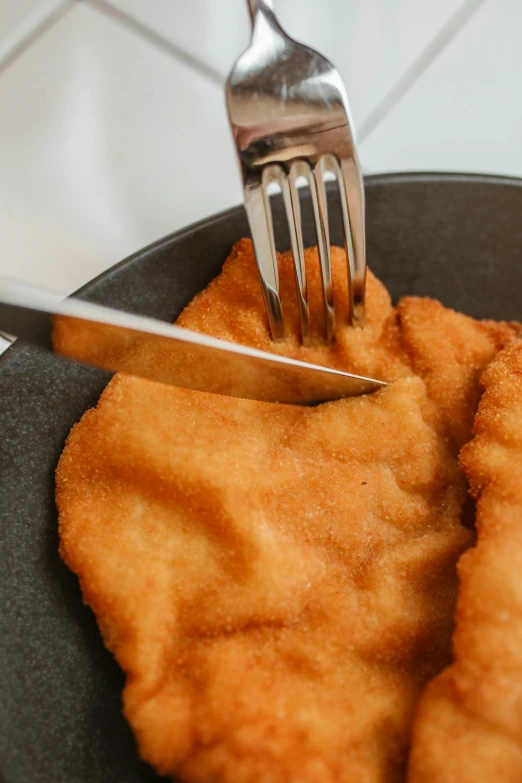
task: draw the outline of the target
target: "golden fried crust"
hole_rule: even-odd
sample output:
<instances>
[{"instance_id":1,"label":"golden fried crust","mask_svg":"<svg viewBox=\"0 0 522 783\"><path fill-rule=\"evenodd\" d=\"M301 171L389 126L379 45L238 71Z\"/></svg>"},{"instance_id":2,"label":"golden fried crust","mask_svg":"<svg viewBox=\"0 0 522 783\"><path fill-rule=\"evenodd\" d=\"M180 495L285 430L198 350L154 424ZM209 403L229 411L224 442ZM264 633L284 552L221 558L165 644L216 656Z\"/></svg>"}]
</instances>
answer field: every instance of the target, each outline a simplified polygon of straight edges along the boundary
<instances>
[{"instance_id":1,"label":"golden fried crust","mask_svg":"<svg viewBox=\"0 0 522 783\"><path fill-rule=\"evenodd\" d=\"M251 241L243 239L235 246L220 275L188 305L177 321L181 326L272 352L277 351L293 358L350 371L356 368L358 373L381 378L391 381L410 373L401 344L395 311L386 288L372 273L368 272L366 320L364 329L338 329L335 341L326 348L321 328L323 315L318 254L316 248L305 250L305 258L310 300L311 346L302 346L299 341L298 312L292 258L290 253L279 255L279 270L281 293L285 314L286 340L275 345L270 338ZM342 324L343 305L347 300L346 256L342 249L334 247L332 251L332 270L334 291L341 315L337 324Z\"/></svg>"},{"instance_id":2,"label":"golden fried crust","mask_svg":"<svg viewBox=\"0 0 522 783\"><path fill-rule=\"evenodd\" d=\"M89 412L73 430L58 469L57 486L62 556L80 578L85 600L94 608L107 644L128 675L124 710L137 736L142 755L162 773L177 773L187 781L399 781L404 764L410 715L422 684L446 662L456 584L453 564L471 539L458 520L465 487L455 459L421 414L426 403L423 382L415 378L404 379L382 393L308 409L218 398L118 376L106 390L96 411Z\"/></svg>"},{"instance_id":3,"label":"golden fried crust","mask_svg":"<svg viewBox=\"0 0 522 783\"><path fill-rule=\"evenodd\" d=\"M517 783L522 780L522 472L522 342L517 341L502 352L481 377L485 390L474 424L475 438L461 452L461 463L477 502L477 546L462 556L458 567L460 586L453 646L455 662L427 688L417 713L409 773L409 783L477 783L496 780Z\"/></svg>"},{"instance_id":4,"label":"golden fried crust","mask_svg":"<svg viewBox=\"0 0 522 783\"><path fill-rule=\"evenodd\" d=\"M405 297L399 303L397 309L403 346L409 358L413 371L424 378L431 398L437 403L441 416L445 419L449 434L460 448L470 439L474 417L480 397L479 378L485 367L491 362L498 352L513 340L520 330L520 324L489 321L479 321L444 307L439 302L427 298Z\"/></svg>"},{"instance_id":5,"label":"golden fried crust","mask_svg":"<svg viewBox=\"0 0 522 783\"><path fill-rule=\"evenodd\" d=\"M436 403L447 426L448 434L460 448L471 437L471 426L480 395L478 380L482 371L498 352L520 332L520 324L476 320L447 308L428 298L408 297L401 299L396 311L383 284L368 270L366 319L364 329L345 329L339 317L336 340L326 347L322 339L322 301L320 297L319 264L317 249L305 250L312 328L311 345L302 346L298 338L298 313L291 253L279 254L280 286L285 309L286 339L280 343L271 342L251 240L242 239L233 249L220 274L185 309L177 320L178 325L218 337L313 363L329 366L390 381L415 373L426 381L430 397ZM111 360L117 355L119 367L146 371L147 365L164 368L165 380L170 381L176 370L165 349L144 339L126 339L108 328L57 317L53 337L56 349L64 354L71 353L77 358L104 363L110 369ZM340 248L332 247L332 271L336 298L342 314L347 298L346 256Z\"/></svg>"},{"instance_id":6,"label":"golden fried crust","mask_svg":"<svg viewBox=\"0 0 522 783\"><path fill-rule=\"evenodd\" d=\"M281 343L271 342L251 240L243 239L234 247L221 272L203 292L199 293L178 318L177 324L203 333L310 362L344 369L390 381L411 373L401 344L395 311L386 288L369 271L367 285L367 311L365 328L353 330L340 329L332 345L325 347L322 335L322 301L320 297L319 266L317 249L305 250L310 295L311 329L311 346L301 346L298 337L298 313L291 253L279 254L280 286L285 309L286 339ZM56 317L53 339L56 349L62 353L74 352L77 358L104 362L110 370L110 359L117 355L120 362L128 361L130 366L150 361L165 363L165 352L145 339L126 341L103 326L103 335L97 326ZM343 250L333 247L332 252L332 272L336 297L341 315L337 322L342 325L343 304L347 298L346 258Z\"/></svg>"},{"instance_id":7,"label":"golden fried crust","mask_svg":"<svg viewBox=\"0 0 522 783\"><path fill-rule=\"evenodd\" d=\"M305 408L238 400L162 386L119 375L108 385L96 409L88 412L71 432L57 471L57 488L62 556L79 577L86 602L94 608L105 641L126 673L125 712L137 738L141 755L159 770L191 783L390 782L403 780L412 713L422 686L448 662L456 584L455 561L474 539L459 523L466 483L457 463L458 415L469 408L478 366L484 367L496 350L491 330L426 300L408 300L400 306L400 323L382 284L369 274L367 324L364 329L341 329L333 346L299 347L296 336L297 311L290 301L293 282L289 255L279 259L286 312L293 326L279 350L293 356L395 381L389 388L372 396ZM187 307L178 322L183 326L271 350L251 243L245 240L236 246L221 275ZM129 364L159 360L145 340L122 346L108 340L101 351L119 351ZM86 357L95 349L87 331L76 335L71 324L61 323L58 335L62 348L71 340L81 341ZM438 411L449 390L435 381L444 359L452 366L445 383L455 382L454 402ZM346 286L344 254L333 251L335 286ZM317 274L317 252L307 251L309 275ZM471 345L460 361L457 348L463 342Z\"/></svg>"}]
</instances>

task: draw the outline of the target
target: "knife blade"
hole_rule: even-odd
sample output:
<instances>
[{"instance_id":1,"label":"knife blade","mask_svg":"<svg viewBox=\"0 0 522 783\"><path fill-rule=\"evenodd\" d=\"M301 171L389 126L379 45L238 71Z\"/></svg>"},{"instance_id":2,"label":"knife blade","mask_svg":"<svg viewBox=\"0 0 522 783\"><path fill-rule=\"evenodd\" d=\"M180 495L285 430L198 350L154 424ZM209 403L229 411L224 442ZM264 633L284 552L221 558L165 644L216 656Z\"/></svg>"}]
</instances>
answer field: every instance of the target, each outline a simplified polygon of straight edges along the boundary
<instances>
[{"instance_id":1,"label":"knife blade","mask_svg":"<svg viewBox=\"0 0 522 783\"><path fill-rule=\"evenodd\" d=\"M200 391L265 401L298 404L310 404L373 392L388 385L382 381L292 359L199 333L152 318L133 314L70 297L65 299L60 295L39 287L0 277L0 333L11 342L18 338L67 358L115 372L122 372L149 380ZM96 327L96 333L100 339L106 332L108 337L130 344L147 341L146 351L134 351L134 358L125 351L108 356L86 356L71 340L66 348L57 348L53 340L53 332L58 320L69 319L77 329Z\"/></svg>"}]
</instances>

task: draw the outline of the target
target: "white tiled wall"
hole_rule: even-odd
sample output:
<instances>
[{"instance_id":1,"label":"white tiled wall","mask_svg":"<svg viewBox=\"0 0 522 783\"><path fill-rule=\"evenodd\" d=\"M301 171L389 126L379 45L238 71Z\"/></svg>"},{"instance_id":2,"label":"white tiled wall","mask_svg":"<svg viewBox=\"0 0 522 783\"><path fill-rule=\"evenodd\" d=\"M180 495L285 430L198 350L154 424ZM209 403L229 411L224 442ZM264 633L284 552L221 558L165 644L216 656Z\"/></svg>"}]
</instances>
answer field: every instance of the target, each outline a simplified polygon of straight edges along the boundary
<instances>
[{"instance_id":1,"label":"white tiled wall","mask_svg":"<svg viewBox=\"0 0 522 783\"><path fill-rule=\"evenodd\" d=\"M375 171L432 169L477 171L522 176L522 49L521 40L522 18L522 0L489 0L480 7L457 37L452 40L431 65L421 75L409 91L390 111L365 144L365 157L370 168Z\"/></svg>"},{"instance_id":2,"label":"white tiled wall","mask_svg":"<svg viewBox=\"0 0 522 783\"><path fill-rule=\"evenodd\" d=\"M245 0L0 0L0 272L68 292L134 250L167 232L240 201L239 181L226 119L222 86L229 68L248 40L249 26ZM274 0L282 21L292 35L320 49L337 64L345 78L361 140L362 160L367 171L426 169L474 170L522 175L522 102L519 97L522 68L522 0Z\"/></svg>"},{"instance_id":3,"label":"white tiled wall","mask_svg":"<svg viewBox=\"0 0 522 783\"><path fill-rule=\"evenodd\" d=\"M342 72L350 97L351 107L356 120L363 121L430 42L450 20L457 10L465 5L464 0L330 0L276 0L276 9L283 25L294 37L316 48L330 58ZM212 67L225 79L237 56L248 44L250 26L246 0L148 0L109 0L111 5L127 13Z\"/></svg>"},{"instance_id":4,"label":"white tiled wall","mask_svg":"<svg viewBox=\"0 0 522 783\"><path fill-rule=\"evenodd\" d=\"M52 282L67 289L125 255L173 229L241 199L221 88L86 4L79 3L0 75L0 188L4 188L4 199L29 210L31 214L74 240L84 257L60 260L60 279ZM39 282L46 277L44 267L37 270ZM91 271L86 257L96 259Z\"/></svg>"},{"instance_id":5,"label":"white tiled wall","mask_svg":"<svg viewBox=\"0 0 522 783\"><path fill-rule=\"evenodd\" d=\"M4 60L21 44L30 39L35 30L47 19L64 4L61 0L41 0L37 3L33 0L0 0L0 59Z\"/></svg>"}]
</instances>

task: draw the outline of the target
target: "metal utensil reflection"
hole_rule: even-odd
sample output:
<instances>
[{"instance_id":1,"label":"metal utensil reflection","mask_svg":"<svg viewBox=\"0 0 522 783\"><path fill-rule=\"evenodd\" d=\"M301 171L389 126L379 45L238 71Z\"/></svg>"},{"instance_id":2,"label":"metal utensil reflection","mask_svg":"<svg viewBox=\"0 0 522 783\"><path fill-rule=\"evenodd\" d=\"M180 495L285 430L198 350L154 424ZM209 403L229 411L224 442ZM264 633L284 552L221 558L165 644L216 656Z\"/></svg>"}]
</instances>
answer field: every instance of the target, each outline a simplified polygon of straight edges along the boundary
<instances>
[{"instance_id":1,"label":"metal utensil reflection","mask_svg":"<svg viewBox=\"0 0 522 783\"><path fill-rule=\"evenodd\" d=\"M272 402L307 404L369 393L386 386L385 382L291 359L208 336L154 319L127 313L73 298L64 299L59 295L37 287L0 278L0 333L11 341L17 337L67 357L114 372L123 372L150 380L201 391ZM127 344L137 341L147 341L147 350L130 356L124 351L100 358L85 356L80 348L69 345L67 349L59 351L52 343L53 322L55 318L73 320L78 330L95 328L98 339L106 337Z\"/></svg>"},{"instance_id":2,"label":"metal utensil reflection","mask_svg":"<svg viewBox=\"0 0 522 783\"><path fill-rule=\"evenodd\" d=\"M252 22L252 38L249 47L237 60L227 81L226 94L228 113L239 161L244 191L245 208L248 216L268 319L273 340L278 340L284 337L284 304L281 300L275 240L269 190L274 185L282 194L291 244L300 317L301 341L307 342L310 329L309 294L303 242L303 218L299 184L305 184L310 194L320 263L325 335L328 341L333 338L339 309L335 302L332 274L328 200L324 181L327 175L337 181L347 260L348 296L348 323L363 325L366 269L365 208L364 185L347 95L339 72L326 58L316 51L294 40L283 30L276 17L273 0L247 0Z\"/></svg>"}]
</instances>

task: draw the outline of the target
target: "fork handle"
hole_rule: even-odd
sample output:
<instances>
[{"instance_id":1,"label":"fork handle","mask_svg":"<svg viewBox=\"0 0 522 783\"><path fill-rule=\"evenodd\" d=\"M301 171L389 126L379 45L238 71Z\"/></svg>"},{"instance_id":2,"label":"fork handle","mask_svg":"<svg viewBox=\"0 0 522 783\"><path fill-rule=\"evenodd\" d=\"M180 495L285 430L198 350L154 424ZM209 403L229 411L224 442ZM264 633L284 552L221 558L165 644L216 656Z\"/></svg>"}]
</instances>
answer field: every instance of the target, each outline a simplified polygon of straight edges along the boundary
<instances>
[{"instance_id":1,"label":"fork handle","mask_svg":"<svg viewBox=\"0 0 522 783\"><path fill-rule=\"evenodd\" d=\"M251 16L252 22L254 21L255 15L258 9L274 11L273 0L247 0L247 2Z\"/></svg>"}]
</instances>

